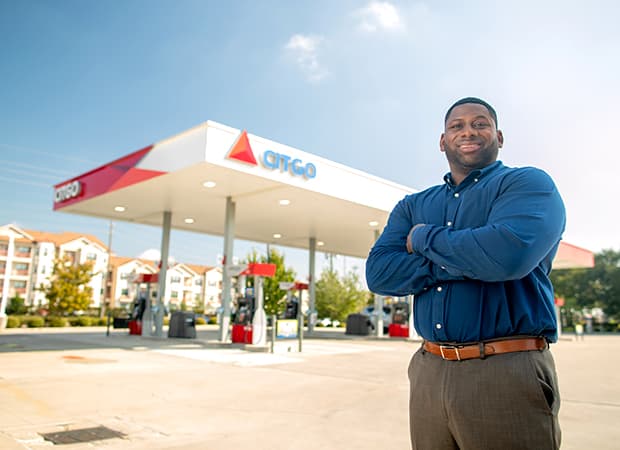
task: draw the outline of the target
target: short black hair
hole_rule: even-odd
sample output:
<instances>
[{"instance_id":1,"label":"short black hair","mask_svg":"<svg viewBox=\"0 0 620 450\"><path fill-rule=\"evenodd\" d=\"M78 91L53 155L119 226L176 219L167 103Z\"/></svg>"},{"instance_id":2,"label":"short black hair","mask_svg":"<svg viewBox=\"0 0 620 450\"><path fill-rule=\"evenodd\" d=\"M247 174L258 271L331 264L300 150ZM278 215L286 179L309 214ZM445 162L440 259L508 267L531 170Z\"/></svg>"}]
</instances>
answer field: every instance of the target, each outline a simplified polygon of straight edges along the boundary
<instances>
[{"instance_id":1,"label":"short black hair","mask_svg":"<svg viewBox=\"0 0 620 450\"><path fill-rule=\"evenodd\" d=\"M450 114L454 108L460 105L467 104L478 104L484 106L488 111L492 117L494 121L497 129L498 127L498 121L496 112L494 108L489 104L485 101L479 98L473 97L465 97L455 102L447 111L444 119L444 123L447 123L448 118Z\"/></svg>"}]
</instances>

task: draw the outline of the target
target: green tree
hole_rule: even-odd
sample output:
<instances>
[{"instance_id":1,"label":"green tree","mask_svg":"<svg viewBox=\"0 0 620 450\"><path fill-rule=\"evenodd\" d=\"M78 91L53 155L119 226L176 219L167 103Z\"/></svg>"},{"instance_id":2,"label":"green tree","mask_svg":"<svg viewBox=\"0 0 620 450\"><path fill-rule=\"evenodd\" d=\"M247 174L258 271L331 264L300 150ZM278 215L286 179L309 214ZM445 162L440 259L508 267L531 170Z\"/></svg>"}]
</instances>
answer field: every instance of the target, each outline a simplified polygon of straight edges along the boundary
<instances>
[{"instance_id":1,"label":"green tree","mask_svg":"<svg viewBox=\"0 0 620 450\"><path fill-rule=\"evenodd\" d=\"M45 294L48 301L48 306L49 310L52 315L64 316L72 314L76 311L81 311L88 308L92 299L92 288L87 284L91 281L92 275L93 264L89 262L82 264L73 264L67 259L58 259L54 261L54 266L49 285L45 286L41 289Z\"/></svg>"},{"instance_id":2,"label":"green tree","mask_svg":"<svg viewBox=\"0 0 620 450\"><path fill-rule=\"evenodd\" d=\"M286 291L279 288L279 282L294 282L296 274L292 268L286 268L285 263L285 256L271 247L268 259L266 255L259 255L255 250L246 257L245 263L271 263L276 265L276 269L275 276L270 278L263 278L264 309L267 316L275 315L279 315L284 311L286 303ZM248 285L253 287L254 283L253 277L249 276L247 281Z\"/></svg>"},{"instance_id":3,"label":"green tree","mask_svg":"<svg viewBox=\"0 0 620 450\"><path fill-rule=\"evenodd\" d=\"M325 270L316 284L316 306L318 317L323 317L344 322L349 314L358 312L367 304L369 293L360 288L359 278L357 274L353 272L349 272L341 279L339 279L337 273L331 270Z\"/></svg>"},{"instance_id":4,"label":"green tree","mask_svg":"<svg viewBox=\"0 0 620 450\"><path fill-rule=\"evenodd\" d=\"M550 276L557 297L562 297L566 300L565 308L581 309L586 308L601 307L609 317L619 318L620 314L620 251L604 250L595 255L595 266L590 269L573 269L553 270Z\"/></svg>"}]
</instances>

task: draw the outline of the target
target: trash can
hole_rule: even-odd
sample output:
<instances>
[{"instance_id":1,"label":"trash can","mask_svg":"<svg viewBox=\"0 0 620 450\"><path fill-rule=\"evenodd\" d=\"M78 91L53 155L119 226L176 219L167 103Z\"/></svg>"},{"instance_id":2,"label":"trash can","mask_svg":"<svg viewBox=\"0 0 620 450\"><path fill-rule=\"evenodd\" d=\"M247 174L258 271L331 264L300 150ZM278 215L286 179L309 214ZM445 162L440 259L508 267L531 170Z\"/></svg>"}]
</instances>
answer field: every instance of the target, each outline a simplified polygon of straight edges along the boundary
<instances>
[{"instance_id":1,"label":"trash can","mask_svg":"<svg viewBox=\"0 0 620 450\"><path fill-rule=\"evenodd\" d=\"M346 325L346 329L345 334L352 335L369 335L370 321L368 316L363 314L350 314L347 318Z\"/></svg>"},{"instance_id":2,"label":"trash can","mask_svg":"<svg viewBox=\"0 0 620 450\"><path fill-rule=\"evenodd\" d=\"M127 317L114 317L113 320L113 327L114 329L118 329L129 328L129 320L131 320Z\"/></svg>"},{"instance_id":3,"label":"trash can","mask_svg":"<svg viewBox=\"0 0 620 450\"><path fill-rule=\"evenodd\" d=\"M169 324L168 333L168 337L183 338L196 338L195 319L195 315L193 312L177 311L172 313Z\"/></svg>"}]
</instances>

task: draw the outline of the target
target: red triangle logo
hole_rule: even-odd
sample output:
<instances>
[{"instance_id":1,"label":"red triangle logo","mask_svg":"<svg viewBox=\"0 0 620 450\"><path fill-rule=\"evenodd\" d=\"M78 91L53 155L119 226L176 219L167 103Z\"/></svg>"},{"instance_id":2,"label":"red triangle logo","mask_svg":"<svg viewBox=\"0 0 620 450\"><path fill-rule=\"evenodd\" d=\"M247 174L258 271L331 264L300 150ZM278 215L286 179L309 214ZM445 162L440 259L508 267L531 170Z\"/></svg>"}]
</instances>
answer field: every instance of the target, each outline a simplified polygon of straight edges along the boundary
<instances>
[{"instance_id":1,"label":"red triangle logo","mask_svg":"<svg viewBox=\"0 0 620 450\"><path fill-rule=\"evenodd\" d=\"M246 130L243 130L237 140L233 145L230 151L227 156L230 159L235 159L254 165L258 165L250 145Z\"/></svg>"}]
</instances>

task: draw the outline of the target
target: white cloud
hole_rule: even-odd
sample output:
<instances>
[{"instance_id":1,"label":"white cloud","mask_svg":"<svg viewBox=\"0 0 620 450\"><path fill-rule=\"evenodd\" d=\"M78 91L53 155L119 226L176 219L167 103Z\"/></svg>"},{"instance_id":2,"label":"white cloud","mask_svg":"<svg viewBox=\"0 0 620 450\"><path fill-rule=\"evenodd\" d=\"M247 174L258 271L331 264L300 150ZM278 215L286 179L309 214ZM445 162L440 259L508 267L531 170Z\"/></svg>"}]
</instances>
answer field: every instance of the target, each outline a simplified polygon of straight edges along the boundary
<instances>
[{"instance_id":1,"label":"white cloud","mask_svg":"<svg viewBox=\"0 0 620 450\"><path fill-rule=\"evenodd\" d=\"M138 255L138 258L159 263L161 259L161 252L157 249L152 248L144 251ZM169 256L168 261L169 265L173 265L176 264L176 260L174 256Z\"/></svg>"},{"instance_id":2,"label":"white cloud","mask_svg":"<svg viewBox=\"0 0 620 450\"><path fill-rule=\"evenodd\" d=\"M397 31L402 31L406 28L396 7L392 4L388 2L379 2L375 1L368 4L367 6L356 11L355 15L360 18L359 28L363 31L372 33L383 30L394 32Z\"/></svg>"},{"instance_id":3,"label":"white cloud","mask_svg":"<svg viewBox=\"0 0 620 450\"><path fill-rule=\"evenodd\" d=\"M311 82L319 82L327 76L330 72L319 62L318 55L319 49L325 39L319 36L295 34L289 40L284 49L293 57L296 64L304 74L307 80Z\"/></svg>"}]
</instances>

